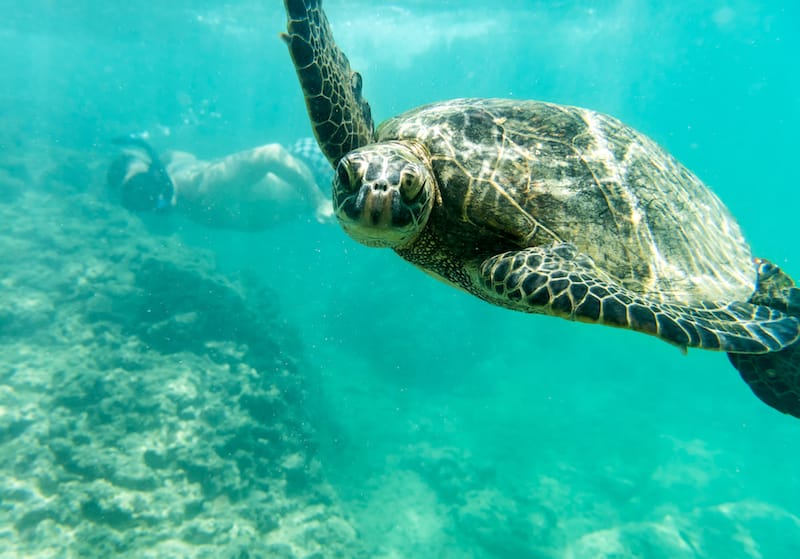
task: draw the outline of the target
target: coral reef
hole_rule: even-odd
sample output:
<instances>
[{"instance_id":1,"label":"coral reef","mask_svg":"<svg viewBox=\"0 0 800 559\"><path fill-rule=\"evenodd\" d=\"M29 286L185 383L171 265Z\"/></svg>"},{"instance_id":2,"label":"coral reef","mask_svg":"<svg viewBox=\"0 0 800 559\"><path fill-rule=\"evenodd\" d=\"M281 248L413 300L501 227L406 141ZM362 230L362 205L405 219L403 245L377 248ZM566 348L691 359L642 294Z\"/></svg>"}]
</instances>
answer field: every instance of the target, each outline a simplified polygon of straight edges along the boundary
<instances>
[{"instance_id":1,"label":"coral reef","mask_svg":"<svg viewBox=\"0 0 800 559\"><path fill-rule=\"evenodd\" d=\"M449 559L492 559L505 558L538 559L714 559L718 557L737 559L760 559L770 557L796 557L800 552L800 519L780 506L755 500L743 500L688 508L681 502L648 503L641 512L634 503L618 501L616 495L602 493L593 483L594 473L564 464L559 476L541 475L524 483L494 472L459 449L424 444L406 448L388 462L384 475L363 480L361 498L350 504L371 557L386 559L398 557L441 557ZM629 473L623 465L614 474L622 479ZM655 478L649 485L661 487L661 482ZM639 489L648 489L645 481Z\"/></svg>"},{"instance_id":2,"label":"coral reef","mask_svg":"<svg viewBox=\"0 0 800 559\"><path fill-rule=\"evenodd\" d=\"M20 162L7 160L0 168L0 505L0 555L7 557L105 557L122 554L139 557L356 557L354 529L338 510L334 493L322 475L304 405L303 375L298 341L278 314L274 295L251 281L229 279L215 272L210 256L185 248L176 238L149 234L137 219L79 189L57 188L91 172L69 159L66 166L42 176L40 187L30 187L31 175Z\"/></svg>"}]
</instances>

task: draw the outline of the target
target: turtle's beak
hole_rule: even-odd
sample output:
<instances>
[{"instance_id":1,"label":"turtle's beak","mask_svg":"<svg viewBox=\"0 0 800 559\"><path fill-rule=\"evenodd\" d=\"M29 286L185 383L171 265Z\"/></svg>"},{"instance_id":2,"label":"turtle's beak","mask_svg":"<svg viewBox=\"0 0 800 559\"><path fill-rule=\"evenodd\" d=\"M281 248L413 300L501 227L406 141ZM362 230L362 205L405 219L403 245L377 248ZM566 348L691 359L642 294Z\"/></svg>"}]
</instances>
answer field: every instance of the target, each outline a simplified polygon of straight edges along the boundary
<instances>
[{"instance_id":1,"label":"turtle's beak","mask_svg":"<svg viewBox=\"0 0 800 559\"><path fill-rule=\"evenodd\" d=\"M353 204L350 208L353 213L359 212L359 216L350 214L350 217L364 227L381 229L393 226L393 209L399 206L400 195L395 188L389 188L383 180L375 182L363 184L359 190Z\"/></svg>"},{"instance_id":2,"label":"turtle's beak","mask_svg":"<svg viewBox=\"0 0 800 559\"><path fill-rule=\"evenodd\" d=\"M403 203L401 195L396 188L384 188L373 183L364 183L358 191L338 200L338 206L335 202L335 213L344 230L362 244L375 247L396 247L407 241L413 222L413 218L407 205Z\"/></svg>"},{"instance_id":3,"label":"turtle's beak","mask_svg":"<svg viewBox=\"0 0 800 559\"><path fill-rule=\"evenodd\" d=\"M362 184L358 191L344 199L337 213L341 221L349 221L349 228L356 227L371 232L370 235L379 235L383 232L401 230L411 225L413 221L413 216L407 204L403 202L401 193L394 187L388 186L385 182L377 181Z\"/></svg>"}]
</instances>

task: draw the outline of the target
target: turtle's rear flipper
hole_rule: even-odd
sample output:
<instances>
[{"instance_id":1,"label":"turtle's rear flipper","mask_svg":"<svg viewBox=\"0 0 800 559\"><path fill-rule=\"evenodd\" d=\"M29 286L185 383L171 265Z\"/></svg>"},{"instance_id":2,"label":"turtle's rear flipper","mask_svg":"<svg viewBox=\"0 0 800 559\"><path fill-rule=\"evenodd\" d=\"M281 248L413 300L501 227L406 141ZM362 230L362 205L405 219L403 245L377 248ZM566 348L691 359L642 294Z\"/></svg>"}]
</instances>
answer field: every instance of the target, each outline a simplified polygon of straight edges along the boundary
<instances>
[{"instance_id":1,"label":"turtle's rear flipper","mask_svg":"<svg viewBox=\"0 0 800 559\"><path fill-rule=\"evenodd\" d=\"M287 16L287 32L281 36L288 45L305 98L308 112L318 141L323 152L334 167L344 155L352 150L372 142L374 128L370 106L361 93L361 75L351 70L347 57L336 45L320 0L284 0Z\"/></svg>"},{"instance_id":2,"label":"turtle's rear flipper","mask_svg":"<svg viewBox=\"0 0 800 559\"><path fill-rule=\"evenodd\" d=\"M763 354L744 354L728 353L731 362L751 389L763 402L780 411L800 418L800 345L796 344L780 351Z\"/></svg>"},{"instance_id":3,"label":"turtle's rear flipper","mask_svg":"<svg viewBox=\"0 0 800 559\"><path fill-rule=\"evenodd\" d=\"M729 359L755 394L765 403L782 412L800 418L800 343L795 343L782 350L764 354L746 354L728 353ZM800 289L794 286L794 281L777 266L766 260L756 259L758 275L756 292L749 302L761 305L765 305L795 316L800 316Z\"/></svg>"},{"instance_id":4,"label":"turtle's rear flipper","mask_svg":"<svg viewBox=\"0 0 800 559\"><path fill-rule=\"evenodd\" d=\"M597 267L591 259L568 243L548 247L534 247L502 254L487 259L481 266L481 280L489 294L486 298L499 305L517 310L554 315L567 318L625 328L654 335L681 348L691 347L741 353L763 353L781 350L800 339L800 321L783 313L765 306L746 303L699 303L693 306L653 301L624 287Z\"/></svg>"}]
</instances>

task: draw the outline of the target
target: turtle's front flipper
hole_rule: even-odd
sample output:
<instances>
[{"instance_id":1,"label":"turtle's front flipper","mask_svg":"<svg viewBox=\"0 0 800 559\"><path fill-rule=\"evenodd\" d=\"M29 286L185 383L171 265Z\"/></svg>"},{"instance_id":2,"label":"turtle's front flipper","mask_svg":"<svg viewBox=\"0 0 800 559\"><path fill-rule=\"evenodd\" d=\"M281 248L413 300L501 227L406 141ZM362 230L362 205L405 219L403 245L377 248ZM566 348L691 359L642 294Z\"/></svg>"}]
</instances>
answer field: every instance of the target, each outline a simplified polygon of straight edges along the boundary
<instances>
[{"instance_id":1,"label":"turtle's front flipper","mask_svg":"<svg viewBox=\"0 0 800 559\"><path fill-rule=\"evenodd\" d=\"M729 359L755 394L768 405L783 412L800 418L800 343L796 343L780 351L763 354L745 354L729 353ZM800 290L795 285L794 281L776 265L764 259L756 259L757 279L757 290L749 302L768 306L795 316L800 316Z\"/></svg>"},{"instance_id":2,"label":"turtle's front flipper","mask_svg":"<svg viewBox=\"0 0 800 559\"><path fill-rule=\"evenodd\" d=\"M327 18L321 7L321 0L285 0L287 15L287 33L281 35L288 46L303 90L309 115L320 147L333 166L346 154L354 149L373 142L374 128L369 105L361 93L361 76L350 68L348 59L335 43Z\"/></svg>"},{"instance_id":3,"label":"turtle's front flipper","mask_svg":"<svg viewBox=\"0 0 800 559\"><path fill-rule=\"evenodd\" d=\"M762 353L779 350L798 340L800 336L800 321L767 307L745 303L705 304L694 306L654 302L621 286L596 266L589 257L578 252L574 245L562 244L550 247L535 247L501 254L488 259L481 265L481 278L492 302L512 309L616 326L654 335L681 348L692 347L741 353Z\"/></svg>"}]
</instances>

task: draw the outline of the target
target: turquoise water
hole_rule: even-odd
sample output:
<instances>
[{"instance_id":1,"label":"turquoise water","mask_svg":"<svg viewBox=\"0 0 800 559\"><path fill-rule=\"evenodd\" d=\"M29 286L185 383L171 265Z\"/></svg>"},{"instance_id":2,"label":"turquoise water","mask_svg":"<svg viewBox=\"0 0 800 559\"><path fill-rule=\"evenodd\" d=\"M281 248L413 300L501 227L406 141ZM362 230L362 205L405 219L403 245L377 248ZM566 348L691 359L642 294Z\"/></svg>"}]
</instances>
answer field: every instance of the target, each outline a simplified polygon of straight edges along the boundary
<instances>
[{"instance_id":1,"label":"turquoise water","mask_svg":"<svg viewBox=\"0 0 800 559\"><path fill-rule=\"evenodd\" d=\"M0 131L5 281L1 319L38 312L20 331L0 330L2 385L0 453L0 557L101 555L110 549L130 556L464 558L792 558L800 556L799 422L760 403L721 354L679 350L638 334L499 310L438 283L386 251L361 247L334 225L319 225L310 217L259 234L209 230L180 220L127 215L107 201L102 184L116 134L147 130L158 149L178 148L212 158L271 141L287 144L310 133L294 71L278 34L286 25L278 2L151 2L121 6L85 1L61 8L47 1L5 6L0 29ZM530 98L583 106L613 114L657 140L715 190L737 217L756 254L770 258L797 277L797 131L800 127L800 10L794 2L672 2L667 8L644 2L397 2L390 4L325 0L334 34L364 80L364 92L378 121L419 104L462 95ZM26 442L47 449L30 470L20 465L21 441L55 408L81 418L95 401L58 408L71 383L49 381L50 370L81 370L83 349L96 342L71 330L38 338L57 312L60 321L85 312L51 279L77 266L127 266L128 258L105 256L101 238L122 229L114 238L190 270L195 252L214 261L202 273L231 278L244 271L269 294L266 307L247 294L239 305L221 303L217 313L235 325L247 306L269 315L269 334L303 388L285 404L303 427L302 450L276 451L285 466L295 452L310 457L306 483L325 487L295 510L288 489L280 507L269 507L270 496L295 470L250 469L237 462L238 494L207 489L219 471L181 475L181 459L155 467L146 435L119 458L146 478L151 468L165 488L185 482L199 517L188 507L157 520L137 522L144 508L160 506L142 486L64 460L53 440L92 440L85 453L109 453L120 447L104 421L72 421L64 436L52 423ZM130 367L114 365L103 393L131 385L128 401L137 399L134 379L170 377L191 358ZM25 267L35 265L40 297L59 289L45 310L15 298ZM234 350L206 386L187 373L190 382L214 391L243 375ZM215 292L200 282L186 285L183 312L214 302ZM157 404L151 413L139 410L132 422L152 421L154 433L183 413ZM215 433L210 427L169 443L201 453ZM43 479L61 480L76 505L63 504ZM29 255L24 231L42 233L41 222L54 226ZM85 504L100 490L107 502L142 504L103 508ZM135 362L138 352L175 355L152 344L127 348ZM126 292L126 275L117 273L107 298ZM131 413L120 398L110 430ZM217 405L246 408L238 391ZM166 532L176 532L177 547L158 547ZM249 412L250 421L269 426L271 414ZM72 250L61 250L64 231L75 231ZM252 521L259 506L270 511L270 522ZM208 514L204 528L182 528ZM185 337L187 352L203 353L189 342L199 331ZM163 282L181 285L177 271ZM258 372L261 353L248 362ZM284 480L258 486L257 478ZM35 497L19 497L29 484ZM244 444L228 453L251 453ZM95 351L121 352L118 344Z\"/></svg>"}]
</instances>

